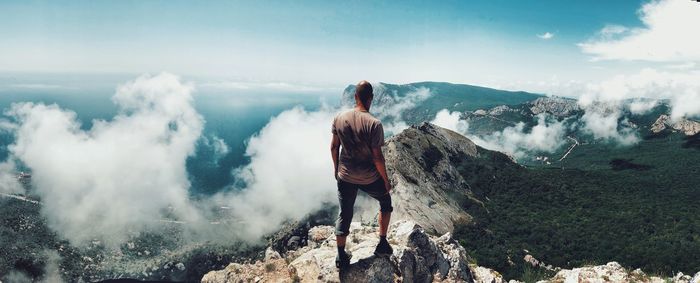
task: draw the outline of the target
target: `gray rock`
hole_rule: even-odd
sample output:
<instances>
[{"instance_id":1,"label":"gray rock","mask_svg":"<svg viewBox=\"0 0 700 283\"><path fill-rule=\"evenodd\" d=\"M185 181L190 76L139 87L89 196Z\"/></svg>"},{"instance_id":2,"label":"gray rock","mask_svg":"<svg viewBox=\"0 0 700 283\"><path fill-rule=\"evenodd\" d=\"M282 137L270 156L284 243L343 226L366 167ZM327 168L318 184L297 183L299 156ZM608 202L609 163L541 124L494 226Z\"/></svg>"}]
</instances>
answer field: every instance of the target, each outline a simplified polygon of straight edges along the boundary
<instances>
[{"instance_id":1,"label":"gray rock","mask_svg":"<svg viewBox=\"0 0 700 283\"><path fill-rule=\"evenodd\" d=\"M270 247L268 247L265 251L264 261L270 261L272 260L281 258L281 255L276 251Z\"/></svg>"},{"instance_id":2,"label":"gray rock","mask_svg":"<svg viewBox=\"0 0 700 283\"><path fill-rule=\"evenodd\" d=\"M297 236L294 236L290 237L287 243L287 249L290 250L294 250L300 247L301 243L301 237Z\"/></svg>"},{"instance_id":3,"label":"gray rock","mask_svg":"<svg viewBox=\"0 0 700 283\"><path fill-rule=\"evenodd\" d=\"M353 264L349 268L339 271L339 277L341 282L362 282L377 283L390 282L394 281L394 268L391 262L388 258L371 256L366 258L361 259Z\"/></svg>"},{"instance_id":4,"label":"gray rock","mask_svg":"<svg viewBox=\"0 0 700 283\"><path fill-rule=\"evenodd\" d=\"M690 281L690 283L700 283L700 271L698 271L692 278Z\"/></svg>"},{"instance_id":5,"label":"gray rock","mask_svg":"<svg viewBox=\"0 0 700 283\"><path fill-rule=\"evenodd\" d=\"M397 219L410 220L416 222L430 233L441 234L453 231L455 223L461 222L467 223L471 220L471 216L464 212L452 197L448 197L448 193L471 196L469 185L461 176L454 164L453 160L478 156L476 145L469 139L452 131L428 123L424 123L418 126L413 126L396 135L389 139L383 149L387 164L388 173L393 186L392 198L395 213L391 216Z\"/></svg>"},{"instance_id":6,"label":"gray rock","mask_svg":"<svg viewBox=\"0 0 700 283\"><path fill-rule=\"evenodd\" d=\"M565 98L559 97L542 97L530 102L529 103L531 112L536 115L542 113L547 113L553 115L557 117L567 117L572 115L581 110L576 100L572 99Z\"/></svg>"},{"instance_id":7,"label":"gray rock","mask_svg":"<svg viewBox=\"0 0 700 283\"><path fill-rule=\"evenodd\" d=\"M262 282L410 282L470 282L472 277L467 265L468 257L465 250L450 238L450 234L439 237L428 235L421 227L410 221L397 221L391 225L387 236L394 249L394 254L390 257L378 257L372 254L378 240L376 227L363 226L356 222L351 225L350 237L357 241L349 240L346 248L352 256L350 267L340 272L336 269L334 260L336 255L335 238L332 226L317 226L309 230L309 239L310 245L287 253L278 258L274 251L267 249L265 260L249 264L232 263L223 270L209 272L203 277L202 282L213 283L225 282L254 281L256 277Z\"/></svg>"},{"instance_id":8,"label":"gray rock","mask_svg":"<svg viewBox=\"0 0 700 283\"><path fill-rule=\"evenodd\" d=\"M671 129L679 131L683 133L688 136L694 135L700 133L700 122L695 121L684 118L674 121L669 116L664 114L659 116L656 121L652 124L651 128L651 132L658 133L670 127Z\"/></svg>"},{"instance_id":9,"label":"gray rock","mask_svg":"<svg viewBox=\"0 0 700 283\"><path fill-rule=\"evenodd\" d=\"M186 266L182 263L178 263L174 266L181 271L184 271L186 268Z\"/></svg>"}]
</instances>

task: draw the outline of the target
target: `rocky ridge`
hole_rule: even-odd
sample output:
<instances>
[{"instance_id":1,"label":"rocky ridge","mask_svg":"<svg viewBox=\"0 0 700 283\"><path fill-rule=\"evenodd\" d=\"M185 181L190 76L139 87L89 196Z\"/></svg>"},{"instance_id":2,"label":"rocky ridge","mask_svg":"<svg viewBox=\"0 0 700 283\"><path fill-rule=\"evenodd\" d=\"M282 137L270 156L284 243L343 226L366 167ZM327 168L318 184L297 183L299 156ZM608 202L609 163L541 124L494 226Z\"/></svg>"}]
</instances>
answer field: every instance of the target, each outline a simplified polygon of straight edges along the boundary
<instances>
[{"instance_id":1,"label":"rocky ridge","mask_svg":"<svg viewBox=\"0 0 700 283\"><path fill-rule=\"evenodd\" d=\"M394 254L390 257L374 257L373 252L378 240L376 227L362 226L358 221L351 224L351 231L346 249L352 254L351 265L339 273L334 264L336 253L334 226L317 226L308 231L309 245L298 250L285 253L281 255L272 249L268 249L264 260L249 264L231 264L223 270L210 272L203 277L202 282L212 283L219 282L247 282L250 278L257 282L431 282L435 280L446 282L461 282L472 281L472 274L478 272L483 278L485 270L474 270L477 266L469 265L470 260L465 250L447 233L439 237L429 235L416 223L409 221L392 222L387 238L394 247Z\"/></svg>"},{"instance_id":2,"label":"rocky ridge","mask_svg":"<svg viewBox=\"0 0 700 283\"><path fill-rule=\"evenodd\" d=\"M535 115L542 113L548 113L557 117L565 117L570 116L581 110L579 106L577 101L573 99L564 98L560 97L543 97L532 101L528 103L530 111Z\"/></svg>"},{"instance_id":3,"label":"rocky ridge","mask_svg":"<svg viewBox=\"0 0 700 283\"><path fill-rule=\"evenodd\" d=\"M580 267L579 268L560 270L553 278L546 280L538 281L538 283L559 282L617 282L672 283L700 283L700 271L691 277L680 272L673 277L669 278L663 278L656 276L652 276L645 273L639 269L629 271L616 262L610 262L605 265Z\"/></svg>"},{"instance_id":4,"label":"rocky ridge","mask_svg":"<svg viewBox=\"0 0 700 283\"><path fill-rule=\"evenodd\" d=\"M687 136L691 136L700 133L700 122L695 121L683 118L673 122L669 115L660 115L658 119L652 124L651 129L652 133L658 133L668 128L681 132Z\"/></svg>"},{"instance_id":5,"label":"rocky ridge","mask_svg":"<svg viewBox=\"0 0 700 283\"><path fill-rule=\"evenodd\" d=\"M296 250L279 253L271 248L267 249L263 260L245 264L233 263L222 270L209 272L202 279L202 283L245 282L410 282L444 282L517 283L521 281L513 280L507 281L497 271L474 264L465 249L448 232L439 237L431 235L414 222L404 220L392 223L387 238L394 248L394 253L389 257L378 257L373 255L373 251L378 241L377 228L368 226L355 222L351 225L351 231L346 249L352 254L351 265L341 272L333 265L336 253L334 226L316 226L308 231L309 245ZM700 283L700 271L693 276L680 273L670 278L665 278L649 275L638 269L629 271L616 262L611 262L605 265L583 267L571 269L559 269L553 277L538 281L538 283L580 283L599 282Z\"/></svg>"},{"instance_id":6,"label":"rocky ridge","mask_svg":"<svg viewBox=\"0 0 700 283\"><path fill-rule=\"evenodd\" d=\"M428 123L424 123L418 126L412 126L401 133L389 139L383 149L387 163L388 173L394 189L392 195L394 210L393 219L412 220L431 233L442 234L453 231L455 222L467 222L471 220L471 216L465 213L448 193L457 193L471 198L471 191L468 184L462 177L454 165L454 159L474 158L478 157L477 147L472 141L457 133ZM376 215L376 210L370 212Z\"/></svg>"}]
</instances>

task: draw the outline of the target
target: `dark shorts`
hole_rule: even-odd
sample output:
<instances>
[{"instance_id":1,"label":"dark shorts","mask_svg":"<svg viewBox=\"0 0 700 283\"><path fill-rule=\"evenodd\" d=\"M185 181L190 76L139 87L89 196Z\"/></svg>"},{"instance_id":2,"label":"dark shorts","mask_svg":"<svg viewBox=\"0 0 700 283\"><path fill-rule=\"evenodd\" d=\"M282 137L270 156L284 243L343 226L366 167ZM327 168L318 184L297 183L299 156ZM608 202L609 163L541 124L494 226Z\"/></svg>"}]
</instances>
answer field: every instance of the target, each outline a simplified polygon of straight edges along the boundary
<instances>
[{"instance_id":1,"label":"dark shorts","mask_svg":"<svg viewBox=\"0 0 700 283\"><path fill-rule=\"evenodd\" d=\"M351 223L353 216L354 205L356 198L358 189L363 191L375 199L379 201L381 212L392 212L393 208L391 204L391 195L386 192L385 185L383 179L379 178L378 180L370 184L364 185L360 185L346 182L338 179L337 183L338 187L338 197L340 206L340 210L336 225L336 229L335 234L339 236L345 236L349 234L350 223Z\"/></svg>"}]
</instances>

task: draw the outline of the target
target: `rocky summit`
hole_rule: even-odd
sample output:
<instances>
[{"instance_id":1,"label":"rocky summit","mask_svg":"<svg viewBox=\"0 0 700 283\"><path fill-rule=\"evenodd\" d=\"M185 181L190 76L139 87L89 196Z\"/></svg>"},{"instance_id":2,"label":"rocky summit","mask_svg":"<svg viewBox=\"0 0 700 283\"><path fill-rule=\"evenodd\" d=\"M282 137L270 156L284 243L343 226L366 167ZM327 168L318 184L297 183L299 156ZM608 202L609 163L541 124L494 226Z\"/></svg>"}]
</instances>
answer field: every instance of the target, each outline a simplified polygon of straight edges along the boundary
<instances>
[{"instance_id":1,"label":"rocky summit","mask_svg":"<svg viewBox=\"0 0 700 283\"><path fill-rule=\"evenodd\" d=\"M414 222L403 220L391 224L387 238L394 248L394 253L388 257L378 257L372 254L378 241L377 227L365 226L355 221L351 226L351 230L346 249L352 256L350 267L339 271L335 266L336 247L335 243L334 226L316 226L308 231L308 246L281 254L271 248L267 249L263 260L245 264L233 263L222 270L209 272L202 279L201 283L246 282L420 282L445 282L516 283L521 282L515 280L505 281L500 273L494 270L474 264L465 249L451 237L451 233L446 233L438 237L429 234ZM642 282L661 283L665 282L682 283L700 283L700 271L693 276L680 273L670 278L664 278L648 275L640 270L628 271L615 261L605 265L584 267L572 269L561 269L551 278L537 282L542 283Z\"/></svg>"},{"instance_id":2,"label":"rocky summit","mask_svg":"<svg viewBox=\"0 0 700 283\"><path fill-rule=\"evenodd\" d=\"M427 234L416 222L402 220L392 223L387 238L394 248L394 253L389 257L378 257L372 254L378 241L377 227L362 226L358 221L351 224L351 231L346 249L352 256L350 267L339 271L335 266L334 260L337 252L335 242L334 228L330 226L317 226L308 231L309 245L298 250L280 254L270 249L266 253L265 259L251 264L231 264L223 270L210 272L203 277L202 282L210 283L227 282L398 282L472 282L475 274L480 278L489 277L500 278L497 272L469 264L470 260L465 249L452 238L450 232L438 237Z\"/></svg>"}]
</instances>

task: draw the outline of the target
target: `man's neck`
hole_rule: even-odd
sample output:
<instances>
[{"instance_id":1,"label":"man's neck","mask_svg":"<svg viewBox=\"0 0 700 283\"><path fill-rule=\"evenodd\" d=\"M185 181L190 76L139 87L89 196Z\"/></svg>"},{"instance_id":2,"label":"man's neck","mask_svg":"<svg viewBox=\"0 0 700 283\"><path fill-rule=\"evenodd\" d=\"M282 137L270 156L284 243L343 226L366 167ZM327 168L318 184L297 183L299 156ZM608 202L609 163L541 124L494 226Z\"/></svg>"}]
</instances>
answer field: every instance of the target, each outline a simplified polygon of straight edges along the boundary
<instances>
[{"instance_id":1,"label":"man's neck","mask_svg":"<svg viewBox=\"0 0 700 283\"><path fill-rule=\"evenodd\" d=\"M358 103L355 107L355 110L363 112L368 112L368 111L363 105Z\"/></svg>"}]
</instances>

